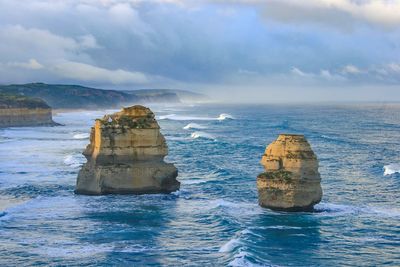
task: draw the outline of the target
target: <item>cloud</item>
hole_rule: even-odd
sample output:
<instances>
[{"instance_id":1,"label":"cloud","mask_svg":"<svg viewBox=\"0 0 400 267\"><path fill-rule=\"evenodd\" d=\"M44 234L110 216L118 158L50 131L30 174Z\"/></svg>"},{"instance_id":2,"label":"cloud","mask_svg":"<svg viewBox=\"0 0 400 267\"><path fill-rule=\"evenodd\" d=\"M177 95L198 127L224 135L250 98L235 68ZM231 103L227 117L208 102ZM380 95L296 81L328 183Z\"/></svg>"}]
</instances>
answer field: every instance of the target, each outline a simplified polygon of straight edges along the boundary
<instances>
[{"instance_id":1,"label":"cloud","mask_svg":"<svg viewBox=\"0 0 400 267\"><path fill-rule=\"evenodd\" d=\"M360 1L354 0L309 0L305 1L291 0L236 0L230 1L220 0L208 1L210 2L228 4L235 3L254 7L260 10L266 18L287 22L307 22L320 23L335 26L348 26L350 21L358 21L386 27L394 28L398 26L400 22L400 1L396 0L364 0Z\"/></svg>"},{"instance_id":2,"label":"cloud","mask_svg":"<svg viewBox=\"0 0 400 267\"><path fill-rule=\"evenodd\" d=\"M311 76L311 75L302 71L298 68L296 67L292 67L291 73L298 76L303 77L307 77Z\"/></svg>"},{"instance_id":3,"label":"cloud","mask_svg":"<svg viewBox=\"0 0 400 267\"><path fill-rule=\"evenodd\" d=\"M319 87L345 84L349 87L367 83L385 86L400 83L398 68L400 60L400 25L398 8L400 1L320 0L299 1L291 0L234 0L230 1L202 0L32 0L21 1L0 0L0 83L12 83L25 81L72 82L115 88L153 86L168 87L179 86L187 88L217 86L234 82L243 86L278 85L285 83L295 87L305 85Z\"/></svg>"},{"instance_id":4,"label":"cloud","mask_svg":"<svg viewBox=\"0 0 400 267\"><path fill-rule=\"evenodd\" d=\"M347 65L343 67L342 72L344 74L359 74L363 72L359 69L359 68L355 66L350 64L351 65Z\"/></svg>"},{"instance_id":5,"label":"cloud","mask_svg":"<svg viewBox=\"0 0 400 267\"><path fill-rule=\"evenodd\" d=\"M81 36L78 38L80 46L83 48L90 49L94 49L101 48L97 43L97 42L96 38L92 35L90 34L85 35Z\"/></svg>"},{"instance_id":6,"label":"cloud","mask_svg":"<svg viewBox=\"0 0 400 267\"><path fill-rule=\"evenodd\" d=\"M51 68L52 71L62 77L63 77L80 81L95 81L99 82L116 84L147 83L148 79L145 74L138 72L132 72L120 69L112 70L98 67L83 63L69 61L65 61Z\"/></svg>"},{"instance_id":7,"label":"cloud","mask_svg":"<svg viewBox=\"0 0 400 267\"><path fill-rule=\"evenodd\" d=\"M27 62L9 62L7 65L12 67L16 67L28 69L35 70L43 69L43 65L39 63L36 59L31 59Z\"/></svg>"}]
</instances>

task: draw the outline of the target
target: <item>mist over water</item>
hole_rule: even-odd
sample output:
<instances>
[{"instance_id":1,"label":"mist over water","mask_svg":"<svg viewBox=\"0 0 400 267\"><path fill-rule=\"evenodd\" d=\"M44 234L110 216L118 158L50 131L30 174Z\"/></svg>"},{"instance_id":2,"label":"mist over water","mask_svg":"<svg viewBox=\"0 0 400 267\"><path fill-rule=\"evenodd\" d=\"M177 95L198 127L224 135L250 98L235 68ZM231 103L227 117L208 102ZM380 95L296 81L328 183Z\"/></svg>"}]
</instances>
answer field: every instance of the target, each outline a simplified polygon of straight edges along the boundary
<instances>
[{"instance_id":1,"label":"mist over water","mask_svg":"<svg viewBox=\"0 0 400 267\"><path fill-rule=\"evenodd\" d=\"M199 105L174 107L152 106L169 146L169 153L166 160L175 164L179 170L180 191L167 195L130 195L82 196L73 194L77 174L85 159L81 154L88 142L88 135L94 120L112 111L84 111L57 114L53 120L66 125L62 127L14 128L0 129L0 265L35 265L102 266L117 265L194 266L319 266L400 265L398 249L400 245L400 176L398 167L400 163L400 105L302 105ZM257 203L256 175L263 170L259 162L266 145L275 139L279 133L304 133L319 159L324 194L322 203L317 205L315 213L294 213L276 212L260 208Z\"/></svg>"}]
</instances>

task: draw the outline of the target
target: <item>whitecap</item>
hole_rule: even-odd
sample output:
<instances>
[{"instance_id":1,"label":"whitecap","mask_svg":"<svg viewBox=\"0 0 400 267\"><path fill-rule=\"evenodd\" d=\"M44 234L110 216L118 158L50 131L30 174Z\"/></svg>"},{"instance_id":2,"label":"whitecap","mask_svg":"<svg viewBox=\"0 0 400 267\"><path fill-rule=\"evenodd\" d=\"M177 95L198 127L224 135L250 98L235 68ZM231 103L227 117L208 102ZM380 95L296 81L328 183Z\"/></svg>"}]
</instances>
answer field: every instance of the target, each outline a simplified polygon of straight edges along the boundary
<instances>
[{"instance_id":1,"label":"whitecap","mask_svg":"<svg viewBox=\"0 0 400 267\"><path fill-rule=\"evenodd\" d=\"M89 133L79 133L77 134L76 134L72 137L75 139L85 139L89 138L90 134L89 136Z\"/></svg>"},{"instance_id":2,"label":"whitecap","mask_svg":"<svg viewBox=\"0 0 400 267\"><path fill-rule=\"evenodd\" d=\"M236 119L231 115L226 113L222 113L217 117L202 117L192 116L188 116L173 114L164 115L158 116L158 120L167 120L186 121L190 121L192 120L197 121L195 120L204 121L214 121L219 120L217 121L227 120L231 120Z\"/></svg>"},{"instance_id":3,"label":"whitecap","mask_svg":"<svg viewBox=\"0 0 400 267\"><path fill-rule=\"evenodd\" d=\"M195 123L190 123L188 124L184 127L182 128L186 130L193 129L205 129L208 127Z\"/></svg>"},{"instance_id":4,"label":"whitecap","mask_svg":"<svg viewBox=\"0 0 400 267\"><path fill-rule=\"evenodd\" d=\"M64 157L64 164L69 166L73 168L77 168L80 167L81 164L79 160L73 155L68 155Z\"/></svg>"},{"instance_id":5,"label":"whitecap","mask_svg":"<svg viewBox=\"0 0 400 267\"><path fill-rule=\"evenodd\" d=\"M193 132L191 135L192 138L195 139L201 138L206 139L210 139L215 141L217 139L214 136L208 133L199 131L195 131L197 132Z\"/></svg>"},{"instance_id":6,"label":"whitecap","mask_svg":"<svg viewBox=\"0 0 400 267\"><path fill-rule=\"evenodd\" d=\"M239 251L238 253L234 255L234 259L230 262L229 262L228 266L237 267L257 267L272 266L270 265L263 265L251 262L246 258L249 257L249 253L248 253L244 251Z\"/></svg>"},{"instance_id":7,"label":"whitecap","mask_svg":"<svg viewBox=\"0 0 400 267\"><path fill-rule=\"evenodd\" d=\"M384 171L384 174L385 176L390 175L397 173L400 173L400 164L393 163L393 164L386 165L383 167Z\"/></svg>"},{"instance_id":8,"label":"whitecap","mask_svg":"<svg viewBox=\"0 0 400 267\"><path fill-rule=\"evenodd\" d=\"M220 253L224 253L233 251L233 250L241 245L241 243L239 239L237 238L233 238L226 243L220 247L219 251Z\"/></svg>"},{"instance_id":9,"label":"whitecap","mask_svg":"<svg viewBox=\"0 0 400 267\"><path fill-rule=\"evenodd\" d=\"M220 121L225 120L231 120L235 119L232 115L225 113L221 113L223 114L220 114L218 118L216 119Z\"/></svg>"},{"instance_id":10,"label":"whitecap","mask_svg":"<svg viewBox=\"0 0 400 267\"><path fill-rule=\"evenodd\" d=\"M180 180L181 184L189 185L200 184L205 183L208 181L201 179L190 179L186 180L182 180L181 181Z\"/></svg>"}]
</instances>

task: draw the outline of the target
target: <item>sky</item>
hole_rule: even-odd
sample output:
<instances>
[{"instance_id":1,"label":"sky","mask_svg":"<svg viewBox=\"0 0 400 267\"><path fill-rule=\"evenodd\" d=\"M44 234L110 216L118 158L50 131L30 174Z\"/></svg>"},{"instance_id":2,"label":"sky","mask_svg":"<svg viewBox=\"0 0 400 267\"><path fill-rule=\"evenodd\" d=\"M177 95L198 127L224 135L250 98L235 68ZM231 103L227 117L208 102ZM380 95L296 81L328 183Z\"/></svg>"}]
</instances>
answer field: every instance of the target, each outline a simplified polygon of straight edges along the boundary
<instances>
[{"instance_id":1,"label":"sky","mask_svg":"<svg viewBox=\"0 0 400 267\"><path fill-rule=\"evenodd\" d=\"M38 82L76 84L111 89L173 88L204 92L219 100L232 102L373 101L400 101L400 0L155 0L0 0L0 84Z\"/></svg>"}]
</instances>

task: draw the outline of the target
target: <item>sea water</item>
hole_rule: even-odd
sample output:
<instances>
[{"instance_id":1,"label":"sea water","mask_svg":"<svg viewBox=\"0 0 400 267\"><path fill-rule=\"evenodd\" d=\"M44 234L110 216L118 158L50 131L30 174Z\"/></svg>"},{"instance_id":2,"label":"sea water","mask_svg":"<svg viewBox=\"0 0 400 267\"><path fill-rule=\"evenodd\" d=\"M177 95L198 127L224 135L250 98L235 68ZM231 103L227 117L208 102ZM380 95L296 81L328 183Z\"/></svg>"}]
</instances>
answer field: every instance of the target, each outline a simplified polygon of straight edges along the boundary
<instances>
[{"instance_id":1,"label":"sea water","mask_svg":"<svg viewBox=\"0 0 400 267\"><path fill-rule=\"evenodd\" d=\"M89 131L95 119L113 111L87 111L58 113L53 120L66 125L57 127L0 128L0 266L50 265L55 266L264 266L400 266L400 104L348 105L250 105L246 106L208 105L169 107L157 106L153 107L169 146L169 155L166 160L175 164L179 170L181 189L173 194L85 196L73 194L78 171L85 160L81 153L89 141ZM315 212L292 213L276 212L259 207L257 203L256 176L263 170L259 162L267 144L273 141L279 133L291 133L304 134L319 158L324 195Z\"/></svg>"}]
</instances>

